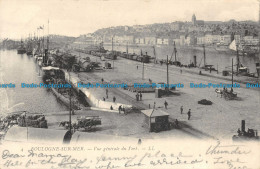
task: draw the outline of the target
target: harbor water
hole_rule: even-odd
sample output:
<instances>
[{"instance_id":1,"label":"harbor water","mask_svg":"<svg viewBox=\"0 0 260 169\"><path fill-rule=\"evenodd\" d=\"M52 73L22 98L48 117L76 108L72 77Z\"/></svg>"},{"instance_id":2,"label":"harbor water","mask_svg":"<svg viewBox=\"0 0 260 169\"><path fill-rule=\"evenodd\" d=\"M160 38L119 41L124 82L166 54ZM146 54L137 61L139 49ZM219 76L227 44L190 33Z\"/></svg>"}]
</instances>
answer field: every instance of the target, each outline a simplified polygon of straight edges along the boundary
<instances>
[{"instance_id":1,"label":"harbor water","mask_svg":"<svg viewBox=\"0 0 260 169\"><path fill-rule=\"evenodd\" d=\"M22 88L20 83L33 84L31 83L37 84L42 83L42 73L39 68L34 58L25 54L17 54L17 50L0 50L0 84L15 84L15 88L0 88L0 114L16 111L28 111L32 113L42 113L44 114L52 112L58 112L68 110L66 107L59 103L51 91L45 88Z\"/></svg>"},{"instance_id":2,"label":"harbor water","mask_svg":"<svg viewBox=\"0 0 260 169\"><path fill-rule=\"evenodd\" d=\"M209 65L213 65L214 67L220 71L225 70L231 70L232 62L232 57L234 61L234 66L236 65L237 61L236 52L222 51L216 50L215 48L211 47L207 48L206 46L205 50L206 60L206 64ZM162 60L166 60L167 56L174 62L175 58L173 46L155 46L154 48L151 46L130 46L129 45L128 50L129 53L134 53L138 54L147 52L147 54L153 57L155 57L159 60L164 59ZM197 59L197 66L203 66L204 64L204 59L203 48L201 47L176 47L177 51L176 58L178 62L179 60L182 64L187 65L193 62L194 62L194 57L195 55ZM250 73L255 73L256 71L256 67L255 63L259 62L259 57L239 56L240 63L244 66L249 68ZM115 45L114 44L113 49L118 51L125 52L127 51L127 49L126 45ZM104 48L108 50L112 50L112 46L110 45L105 45Z\"/></svg>"}]
</instances>

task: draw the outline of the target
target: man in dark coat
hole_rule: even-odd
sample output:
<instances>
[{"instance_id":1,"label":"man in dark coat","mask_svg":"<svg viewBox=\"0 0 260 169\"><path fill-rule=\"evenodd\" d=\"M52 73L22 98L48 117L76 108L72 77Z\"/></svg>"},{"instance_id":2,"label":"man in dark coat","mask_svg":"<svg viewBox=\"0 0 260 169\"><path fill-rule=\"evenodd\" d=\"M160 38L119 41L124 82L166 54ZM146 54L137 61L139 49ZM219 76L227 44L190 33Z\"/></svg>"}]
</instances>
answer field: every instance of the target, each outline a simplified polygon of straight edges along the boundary
<instances>
[{"instance_id":1,"label":"man in dark coat","mask_svg":"<svg viewBox=\"0 0 260 169\"><path fill-rule=\"evenodd\" d=\"M187 114L188 114L188 120L190 120L191 114L191 110L190 108Z\"/></svg>"}]
</instances>

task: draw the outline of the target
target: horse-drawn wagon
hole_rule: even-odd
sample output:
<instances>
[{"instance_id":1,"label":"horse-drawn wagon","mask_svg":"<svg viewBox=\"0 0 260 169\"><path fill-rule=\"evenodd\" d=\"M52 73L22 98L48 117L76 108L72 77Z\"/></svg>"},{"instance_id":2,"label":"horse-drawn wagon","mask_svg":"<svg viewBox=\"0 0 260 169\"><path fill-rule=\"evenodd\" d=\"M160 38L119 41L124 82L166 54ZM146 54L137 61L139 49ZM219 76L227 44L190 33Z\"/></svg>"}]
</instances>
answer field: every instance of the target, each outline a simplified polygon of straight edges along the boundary
<instances>
[{"instance_id":1,"label":"horse-drawn wagon","mask_svg":"<svg viewBox=\"0 0 260 169\"><path fill-rule=\"evenodd\" d=\"M83 129L86 130L84 131L89 130L98 125L101 125L101 118L98 117L100 116L79 116L81 117L77 117L77 120L71 124L72 128L75 130ZM62 121L61 123L60 121L60 126L65 127L67 130L69 127L69 121Z\"/></svg>"},{"instance_id":2,"label":"horse-drawn wagon","mask_svg":"<svg viewBox=\"0 0 260 169\"><path fill-rule=\"evenodd\" d=\"M233 90L232 88L229 92L227 89L220 90L222 89L216 89L215 91L216 93L221 95L222 98L223 96L225 100L233 100L237 98L237 93L233 92Z\"/></svg>"}]
</instances>

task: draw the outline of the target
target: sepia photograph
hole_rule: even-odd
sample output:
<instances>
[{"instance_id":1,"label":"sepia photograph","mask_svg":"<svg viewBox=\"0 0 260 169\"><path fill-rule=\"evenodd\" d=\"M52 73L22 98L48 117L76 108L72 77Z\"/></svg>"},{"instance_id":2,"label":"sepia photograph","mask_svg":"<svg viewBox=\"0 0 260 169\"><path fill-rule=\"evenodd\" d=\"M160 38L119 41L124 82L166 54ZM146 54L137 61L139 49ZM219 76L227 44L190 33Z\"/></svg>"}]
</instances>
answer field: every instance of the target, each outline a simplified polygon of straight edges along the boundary
<instances>
[{"instance_id":1,"label":"sepia photograph","mask_svg":"<svg viewBox=\"0 0 260 169\"><path fill-rule=\"evenodd\" d=\"M260 169L260 139L259 135L260 125L260 0L103 0L0 0L0 169L10 168L25 169L23 168L52 169L66 168L75 169L121 169L125 168L138 169L149 168L162 169Z\"/></svg>"}]
</instances>

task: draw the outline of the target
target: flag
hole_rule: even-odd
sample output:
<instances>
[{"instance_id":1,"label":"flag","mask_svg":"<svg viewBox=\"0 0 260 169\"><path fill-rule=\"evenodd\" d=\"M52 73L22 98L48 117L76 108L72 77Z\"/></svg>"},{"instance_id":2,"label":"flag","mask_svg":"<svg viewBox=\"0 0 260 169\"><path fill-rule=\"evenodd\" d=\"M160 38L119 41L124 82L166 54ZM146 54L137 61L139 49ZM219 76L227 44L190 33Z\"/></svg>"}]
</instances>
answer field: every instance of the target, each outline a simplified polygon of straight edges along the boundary
<instances>
[{"instance_id":1,"label":"flag","mask_svg":"<svg viewBox=\"0 0 260 169\"><path fill-rule=\"evenodd\" d=\"M43 26L44 27L41 26L37 29L43 29L45 27Z\"/></svg>"}]
</instances>

